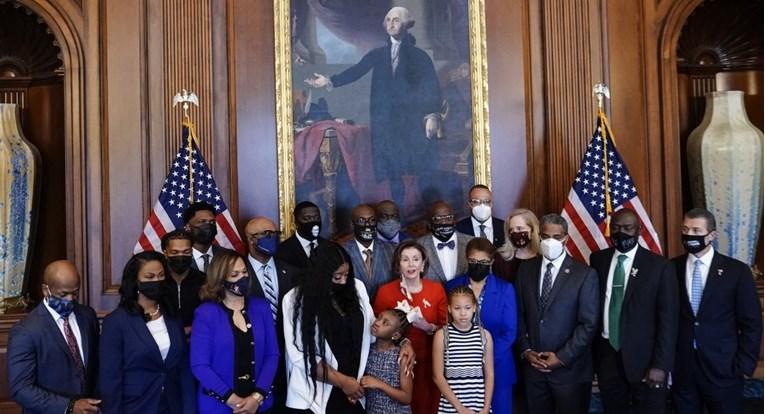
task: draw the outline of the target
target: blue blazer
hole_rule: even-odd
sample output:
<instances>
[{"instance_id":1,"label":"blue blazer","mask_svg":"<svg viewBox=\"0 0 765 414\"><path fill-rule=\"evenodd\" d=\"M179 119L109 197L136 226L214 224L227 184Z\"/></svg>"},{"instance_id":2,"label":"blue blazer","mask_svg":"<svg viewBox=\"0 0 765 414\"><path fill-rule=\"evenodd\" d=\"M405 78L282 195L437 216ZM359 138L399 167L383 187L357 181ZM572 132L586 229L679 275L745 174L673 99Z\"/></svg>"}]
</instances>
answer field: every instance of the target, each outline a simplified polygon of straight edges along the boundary
<instances>
[{"instance_id":1,"label":"blue blazer","mask_svg":"<svg viewBox=\"0 0 765 414\"><path fill-rule=\"evenodd\" d=\"M497 388L510 386L516 382L516 374L513 357L512 346L516 338L517 328L516 294L512 285L490 274L487 278L484 290L484 297L480 312L481 325L488 330L492 336L494 349L495 384ZM448 292L459 286L469 286L469 277L465 275L453 279L446 284L446 291Z\"/></svg>"},{"instance_id":2,"label":"blue blazer","mask_svg":"<svg viewBox=\"0 0 765 414\"><path fill-rule=\"evenodd\" d=\"M65 339L45 305L41 303L24 318L13 326L9 334L7 352L8 362L8 378L12 399L19 403L27 414L64 413L71 398L86 397L94 397L98 362L98 324L95 312L91 308L79 304L75 306L74 313L81 335L86 380L83 388L78 376Z\"/></svg>"},{"instance_id":3,"label":"blue blazer","mask_svg":"<svg viewBox=\"0 0 765 414\"><path fill-rule=\"evenodd\" d=\"M196 413L193 378L189 369L186 340L180 319L165 316L165 321L170 339L171 345L165 360L163 362L159 349L142 316L130 313L122 307L118 307L103 320L100 348L105 351L100 353L100 380L99 385L102 399L101 412L105 414L117 413L124 414L145 414L157 412L160 406L160 398L164 395L171 413L176 414L189 414Z\"/></svg>"},{"instance_id":4,"label":"blue blazer","mask_svg":"<svg viewBox=\"0 0 765 414\"><path fill-rule=\"evenodd\" d=\"M233 390L234 374L234 336L228 314L221 303L206 302L196 308L191 337L191 370L199 382L199 387L197 396L198 406L201 413L231 413L232 411L222 399ZM247 311L252 329L254 344L254 359L255 363L252 374L257 390L266 397L258 412L267 411L272 405L273 399L270 391L279 361L279 351L274 324L268 302L264 298L250 297L247 300Z\"/></svg>"},{"instance_id":5,"label":"blue blazer","mask_svg":"<svg viewBox=\"0 0 765 414\"><path fill-rule=\"evenodd\" d=\"M343 247L350 256L355 278L363 282L372 303L379 286L391 280L391 264L395 246L391 243L380 242L379 240L374 242L372 263L373 267L373 273L370 278L364 265L364 256L360 250L355 239L351 239L343 243Z\"/></svg>"}]
</instances>

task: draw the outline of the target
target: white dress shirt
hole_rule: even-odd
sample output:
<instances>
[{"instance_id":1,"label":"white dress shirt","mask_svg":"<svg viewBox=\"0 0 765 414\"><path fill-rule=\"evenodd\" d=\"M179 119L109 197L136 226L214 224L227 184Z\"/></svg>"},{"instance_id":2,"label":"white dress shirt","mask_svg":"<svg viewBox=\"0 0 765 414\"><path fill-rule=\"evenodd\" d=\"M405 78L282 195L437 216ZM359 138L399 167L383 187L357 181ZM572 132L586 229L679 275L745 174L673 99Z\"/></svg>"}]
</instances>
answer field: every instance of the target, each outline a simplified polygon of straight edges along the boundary
<instances>
[{"instance_id":1,"label":"white dress shirt","mask_svg":"<svg viewBox=\"0 0 765 414\"><path fill-rule=\"evenodd\" d=\"M484 232L487 239L493 243L494 237L493 238L492 216L483 223L477 220L471 216L471 222L473 226L474 234L476 237L480 237L480 225L484 225Z\"/></svg>"},{"instance_id":2,"label":"white dress shirt","mask_svg":"<svg viewBox=\"0 0 765 414\"><path fill-rule=\"evenodd\" d=\"M263 267L264 263L262 263L250 255L248 255L248 259L255 273L255 275L264 293L266 292L266 288ZM278 276L273 257L270 257L268 261L265 264L268 270L273 287L275 295L278 301L279 288Z\"/></svg>"},{"instance_id":3,"label":"white dress shirt","mask_svg":"<svg viewBox=\"0 0 765 414\"><path fill-rule=\"evenodd\" d=\"M167 327L163 316L161 316L157 319L152 321L146 322L146 325L149 330L159 349L163 360L165 360L169 351L171 344Z\"/></svg>"},{"instance_id":4,"label":"white dress shirt","mask_svg":"<svg viewBox=\"0 0 765 414\"><path fill-rule=\"evenodd\" d=\"M432 235L433 241L436 248L437 255L445 276L446 281L453 279L456 275L458 260L458 241L457 232L455 231L451 238L445 242L454 241L454 248L443 247L442 249L438 249L438 243L444 243Z\"/></svg>"},{"instance_id":5,"label":"white dress shirt","mask_svg":"<svg viewBox=\"0 0 765 414\"><path fill-rule=\"evenodd\" d=\"M552 279L551 288L555 286L554 285L563 262L566 258L566 254L564 251L559 257L552 261L549 260L543 256L542 266L540 270L539 294L541 298L543 288L544 280L544 276L546 272L548 263L552 263L553 267L551 270Z\"/></svg>"},{"instance_id":6,"label":"white dress shirt","mask_svg":"<svg viewBox=\"0 0 765 414\"><path fill-rule=\"evenodd\" d=\"M67 318L71 329L75 337L78 347L80 355L84 364L85 361L84 356L84 352L82 344L82 336L74 312L71 312ZM49 306L46 299L42 301L44 305L53 318L66 343L66 337L64 329L64 318Z\"/></svg>"},{"instance_id":7,"label":"white dress shirt","mask_svg":"<svg viewBox=\"0 0 765 414\"><path fill-rule=\"evenodd\" d=\"M632 274L631 269L639 245L637 245L632 249L626 253L622 253L617 250L615 250L610 264L605 293L605 300L603 312L603 328L602 337L609 340L609 310L612 286L613 282L614 272L618 263L618 258L621 254L627 256L623 263L623 268L625 273L624 280L624 298L626 298L627 287Z\"/></svg>"},{"instance_id":8,"label":"white dress shirt","mask_svg":"<svg viewBox=\"0 0 765 414\"><path fill-rule=\"evenodd\" d=\"M391 46L391 63L392 71L395 72L397 68L401 41L394 38L390 36Z\"/></svg>"},{"instance_id":9,"label":"white dress shirt","mask_svg":"<svg viewBox=\"0 0 765 414\"><path fill-rule=\"evenodd\" d=\"M692 294L692 287L693 273L695 266L695 262L697 259L702 261L700 268L702 293L706 284L711 266L711 264L714 254L714 248L710 248L708 252L701 257L697 257L693 254L689 254L687 259L685 277L687 293L690 301Z\"/></svg>"},{"instance_id":10,"label":"white dress shirt","mask_svg":"<svg viewBox=\"0 0 765 414\"><path fill-rule=\"evenodd\" d=\"M195 248L192 248L192 255L197 267L200 271L204 272L205 268L203 255L205 254L209 255L208 264L212 261L213 255L213 249L211 244L207 251L208 252L201 252Z\"/></svg>"},{"instance_id":11,"label":"white dress shirt","mask_svg":"<svg viewBox=\"0 0 765 414\"><path fill-rule=\"evenodd\" d=\"M315 246L318 247L318 242L317 240L311 241L306 239L302 237L297 233L295 233L296 236L298 240L303 248L306 255L306 256L310 258L311 254L311 244L316 242Z\"/></svg>"}]
</instances>

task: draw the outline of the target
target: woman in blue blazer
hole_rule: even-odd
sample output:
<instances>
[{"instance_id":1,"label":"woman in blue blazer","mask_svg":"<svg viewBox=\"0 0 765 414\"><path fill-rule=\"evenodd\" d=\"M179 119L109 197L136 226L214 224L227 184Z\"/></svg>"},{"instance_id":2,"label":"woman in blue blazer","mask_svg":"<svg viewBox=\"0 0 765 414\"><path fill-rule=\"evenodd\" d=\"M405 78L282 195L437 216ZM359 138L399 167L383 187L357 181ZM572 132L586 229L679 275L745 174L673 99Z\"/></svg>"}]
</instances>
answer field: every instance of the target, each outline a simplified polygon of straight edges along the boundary
<instances>
[{"instance_id":1,"label":"woman in blue blazer","mask_svg":"<svg viewBox=\"0 0 765 414\"><path fill-rule=\"evenodd\" d=\"M192 327L191 344L191 370L199 382L197 399L200 413L268 413L272 404L271 387L279 361L279 353L274 324L270 306L266 299L247 296L250 280L244 258L234 251L225 251L215 255L208 268L207 280L200 293L203 303L196 309Z\"/></svg>"},{"instance_id":2,"label":"woman in blue blazer","mask_svg":"<svg viewBox=\"0 0 765 414\"><path fill-rule=\"evenodd\" d=\"M150 413L167 414L189 414L196 413L193 378L190 372L188 361L187 346L181 321L171 314L172 307L167 306L164 279L169 273L164 256L156 252L143 252L133 256L125 266L119 291L121 296L119 306L104 319L100 338L99 385L102 401L101 412L105 414L146 414Z\"/></svg>"},{"instance_id":3,"label":"woman in blue blazer","mask_svg":"<svg viewBox=\"0 0 765 414\"><path fill-rule=\"evenodd\" d=\"M474 238L466 245L466 253L468 265L468 274L451 280L446 285L447 293L458 286L467 286L472 289L479 303L479 323L491 333L494 343L494 373L495 377L494 394L492 401L492 412L496 414L510 414L512 410L512 388L516 381L516 374L512 346L516 337L517 329L517 318L516 297L512 284L500 279L491 273L491 268L495 251L493 244L485 238Z\"/></svg>"}]
</instances>

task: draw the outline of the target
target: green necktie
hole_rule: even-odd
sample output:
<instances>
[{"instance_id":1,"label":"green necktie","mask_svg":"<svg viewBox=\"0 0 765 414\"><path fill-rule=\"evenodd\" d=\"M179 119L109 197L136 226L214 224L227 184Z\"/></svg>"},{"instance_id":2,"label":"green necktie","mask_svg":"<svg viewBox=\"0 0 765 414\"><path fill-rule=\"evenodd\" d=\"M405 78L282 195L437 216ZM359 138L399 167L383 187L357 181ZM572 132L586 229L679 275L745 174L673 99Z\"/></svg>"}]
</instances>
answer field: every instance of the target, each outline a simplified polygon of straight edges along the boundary
<instances>
[{"instance_id":1,"label":"green necktie","mask_svg":"<svg viewBox=\"0 0 765 414\"><path fill-rule=\"evenodd\" d=\"M609 341L613 348L618 351L620 348L620 318L624 296L625 272L623 264L628 256L622 254L618 256L618 262L614 271L610 298L609 311Z\"/></svg>"}]
</instances>

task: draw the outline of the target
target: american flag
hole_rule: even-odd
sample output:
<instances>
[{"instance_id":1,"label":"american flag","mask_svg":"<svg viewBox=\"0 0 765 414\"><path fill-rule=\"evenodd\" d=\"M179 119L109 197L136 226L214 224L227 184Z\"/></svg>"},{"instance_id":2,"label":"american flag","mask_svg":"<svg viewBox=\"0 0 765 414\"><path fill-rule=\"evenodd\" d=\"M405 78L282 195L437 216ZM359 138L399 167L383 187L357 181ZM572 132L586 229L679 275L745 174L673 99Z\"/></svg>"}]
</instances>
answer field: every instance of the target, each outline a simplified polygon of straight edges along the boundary
<instances>
[{"instance_id":1,"label":"american flag","mask_svg":"<svg viewBox=\"0 0 765 414\"><path fill-rule=\"evenodd\" d=\"M636 212L641 222L642 229L639 241L642 246L660 255L661 251L659 238L638 196L636 189L623 160L617 151L605 115L600 112L592 140L588 146L563 209L562 215L569 223L569 237L566 247L570 254L581 261L588 262L590 253L609 247L611 244L607 229L610 217L613 212L623 208L629 208Z\"/></svg>"},{"instance_id":2,"label":"american flag","mask_svg":"<svg viewBox=\"0 0 765 414\"><path fill-rule=\"evenodd\" d=\"M184 120L183 127L183 143L177 153L160 193L142 233L134 249L134 254L139 252L152 250L161 251L161 238L168 232L184 226L183 219L183 210L189 206L190 193L193 189L193 202L206 202L214 207L216 211L217 235L214 241L220 246L242 252L244 248L229 211L221 195L214 179L201 153L196 144L196 137L193 124ZM188 152L188 137L191 133L192 139L191 158ZM192 176L193 182L189 181Z\"/></svg>"}]
</instances>

